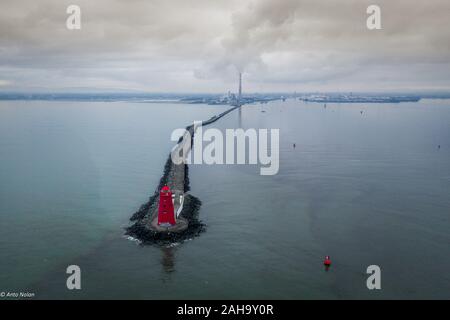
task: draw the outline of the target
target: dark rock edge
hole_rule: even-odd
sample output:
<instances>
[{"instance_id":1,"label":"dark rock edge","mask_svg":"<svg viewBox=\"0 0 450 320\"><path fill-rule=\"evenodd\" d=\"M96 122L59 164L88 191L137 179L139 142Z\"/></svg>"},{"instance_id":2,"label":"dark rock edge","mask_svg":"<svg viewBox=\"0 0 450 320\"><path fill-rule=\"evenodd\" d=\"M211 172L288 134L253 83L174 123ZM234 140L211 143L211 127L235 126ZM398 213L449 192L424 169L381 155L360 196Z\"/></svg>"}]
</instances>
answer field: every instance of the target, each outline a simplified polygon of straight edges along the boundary
<instances>
[{"instance_id":1,"label":"dark rock edge","mask_svg":"<svg viewBox=\"0 0 450 320\"><path fill-rule=\"evenodd\" d=\"M193 238L199 235L206 230L205 224L198 220L198 213L202 202L196 197L186 193L184 201L183 209L180 215L188 221L188 227L186 230L179 232L157 232L146 227L146 216L153 211L154 207L158 205L156 201L159 191L167 182L169 173L173 164L170 155L169 156L164 167L164 173L160 180L159 184L153 195L134 213L130 219L134 224L126 228L125 234L137 239L143 244L152 245L150 244L165 246ZM184 191L186 192L190 190L189 184L188 165L185 164L185 168Z\"/></svg>"}]
</instances>

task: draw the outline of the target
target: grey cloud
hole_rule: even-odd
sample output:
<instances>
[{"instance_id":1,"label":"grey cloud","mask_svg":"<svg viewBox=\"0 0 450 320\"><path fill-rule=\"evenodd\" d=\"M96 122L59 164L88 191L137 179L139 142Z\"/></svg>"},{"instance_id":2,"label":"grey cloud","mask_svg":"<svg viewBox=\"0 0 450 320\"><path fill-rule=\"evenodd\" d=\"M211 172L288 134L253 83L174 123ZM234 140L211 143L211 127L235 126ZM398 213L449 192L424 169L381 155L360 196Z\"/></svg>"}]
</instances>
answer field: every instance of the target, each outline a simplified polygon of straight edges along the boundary
<instances>
[{"instance_id":1,"label":"grey cloud","mask_svg":"<svg viewBox=\"0 0 450 320\"><path fill-rule=\"evenodd\" d=\"M382 30L370 31L365 27L367 5L375 2L362 0L215 0L119 0L73 1L43 0L36 2L21 0L2 0L0 7L0 90L25 90L30 87L45 90L79 87L110 88L157 91L226 91L235 85L237 70L245 71L247 90L326 90L359 88L363 90L417 88L450 88L450 29L446 26L450 13L450 2L443 0L415 1L409 0L375 0L382 10ZM70 31L65 28L66 8L70 4L78 4L82 9L82 31Z\"/></svg>"}]
</instances>

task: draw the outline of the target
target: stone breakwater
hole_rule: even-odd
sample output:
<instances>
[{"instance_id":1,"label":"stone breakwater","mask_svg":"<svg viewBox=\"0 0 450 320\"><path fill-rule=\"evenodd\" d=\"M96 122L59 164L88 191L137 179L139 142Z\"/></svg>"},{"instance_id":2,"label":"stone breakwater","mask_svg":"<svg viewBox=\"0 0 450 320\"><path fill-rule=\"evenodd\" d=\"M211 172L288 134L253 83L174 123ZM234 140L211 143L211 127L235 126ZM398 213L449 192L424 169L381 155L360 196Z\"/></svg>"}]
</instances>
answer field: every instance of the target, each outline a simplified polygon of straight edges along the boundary
<instances>
[{"instance_id":1,"label":"stone breakwater","mask_svg":"<svg viewBox=\"0 0 450 320\"><path fill-rule=\"evenodd\" d=\"M183 241L197 236L204 231L206 226L198 218L198 213L202 202L194 196L186 193L190 190L189 183L189 169L187 164L173 164L171 153L168 158L165 164L163 174L157 187L146 203L145 203L131 216L130 220L134 223L126 229L126 234L141 241L144 244L169 245L173 243ZM152 222L157 214L159 201L159 193L161 189L165 185L169 186L171 190L184 194L184 201L183 208L178 218L183 221L183 228L167 229L163 231L156 229L152 226ZM230 112L240 107L235 106L222 113L202 122L203 126L213 123ZM181 137L172 152L178 152L179 148L183 148L187 142L189 135L186 134ZM185 128L189 133L191 138L190 145L193 146L193 139L195 132L194 124ZM188 157L185 153L184 157Z\"/></svg>"}]
</instances>

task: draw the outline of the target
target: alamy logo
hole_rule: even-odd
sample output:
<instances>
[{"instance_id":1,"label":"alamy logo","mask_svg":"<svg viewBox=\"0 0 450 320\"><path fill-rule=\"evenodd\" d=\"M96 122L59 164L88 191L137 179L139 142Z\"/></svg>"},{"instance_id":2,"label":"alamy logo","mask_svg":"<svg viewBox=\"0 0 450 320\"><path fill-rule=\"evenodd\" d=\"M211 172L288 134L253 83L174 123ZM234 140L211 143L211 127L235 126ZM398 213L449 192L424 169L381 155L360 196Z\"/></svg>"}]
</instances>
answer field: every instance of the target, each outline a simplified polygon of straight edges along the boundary
<instances>
[{"instance_id":1,"label":"alamy logo","mask_svg":"<svg viewBox=\"0 0 450 320\"><path fill-rule=\"evenodd\" d=\"M221 130L213 128L203 130L201 121L195 121L193 127L195 134L192 140L190 132L185 129L177 129L172 132L171 141L180 141L173 149L171 153L172 162L175 164L232 164L261 164L260 175L274 175L278 173L279 167L279 129L249 129L245 130L241 129L225 129L225 138ZM193 141L193 151L191 152L192 142ZM270 146L268 137L270 132Z\"/></svg>"},{"instance_id":2,"label":"alamy logo","mask_svg":"<svg viewBox=\"0 0 450 320\"><path fill-rule=\"evenodd\" d=\"M370 275L366 281L366 285L369 290L377 289L381 289L381 270L379 266L377 265L371 265L367 267L367 269L366 273Z\"/></svg>"},{"instance_id":3,"label":"alamy logo","mask_svg":"<svg viewBox=\"0 0 450 320\"><path fill-rule=\"evenodd\" d=\"M366 25L369 30L380 30L381 28L381 10L379 6L377 5L371 5L367 7L366 13L370 15L367 19L366 21Z\"/></svg>"},{"instance_id":4,"label":"alamy logo","mask_svg":"<svg viewBox=\"0 0 450 320\"><path fill-rule=\"evenodd\" d=\"M66 19L66 25L67 29L72 30L77 30L81 29L81 10L79 6L77 5L71 5L67 7L66 12L66 13L71 15Z\"/></svg>"},{"instance_id":5,"label":"alamy logo","mask_svg":"<svg viewBox=\"0 0 450 320\"><path fill-rule=\"evenodd\" d=\"M75 265L71 265L67 267L66 272L66 273L71 275L67 278L66 285L69 290L73 290L75 289L80 290L81 288L81 270L79 266Z\"/></svg>"}]
</instances>

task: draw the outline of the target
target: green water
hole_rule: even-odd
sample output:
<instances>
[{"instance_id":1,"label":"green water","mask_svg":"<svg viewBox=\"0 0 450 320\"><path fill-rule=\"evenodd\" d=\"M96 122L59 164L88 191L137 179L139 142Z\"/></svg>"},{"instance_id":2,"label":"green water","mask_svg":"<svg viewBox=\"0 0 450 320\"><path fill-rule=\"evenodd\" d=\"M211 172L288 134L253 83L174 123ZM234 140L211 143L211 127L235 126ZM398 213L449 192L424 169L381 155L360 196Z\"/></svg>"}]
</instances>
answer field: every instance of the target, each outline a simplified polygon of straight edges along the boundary
<instances>
[{"instance_id":1,"label":"green water","mask_svg":"<svg viewBox=\"0 0 450 320\"><path fill-rule=\"evenodd\" d=\"M328 104L326 109L319 105L290 100L283 102L245 106L241 113L233 112L212 126L219 128L280 128L280 172L274 176L259 176L259 166L219 165L194 165L190 167L191 193L203 201L199 216L207 225L207 231L199 237L171 248L142 247L122 236L129 217L151 194L158 183L168 153L173 144L169 141L172 130L221 112L227 107L173 104L3 101L0 106L0 291L34 291L37 298L143 298L147 299L174 298L274 298L278 299L403 298L450 298L449 249L450 240L450 100L424 100L418 103L360 105ZM65 268L71 264L80 265L82 272L82 291L67 291ZM366 288L366 267L372 264L380 265L382 272L382 290L372 292ZM327 273L321 265L324 255L332 255L333 265Z\"/></svg>"}]
</instances>

